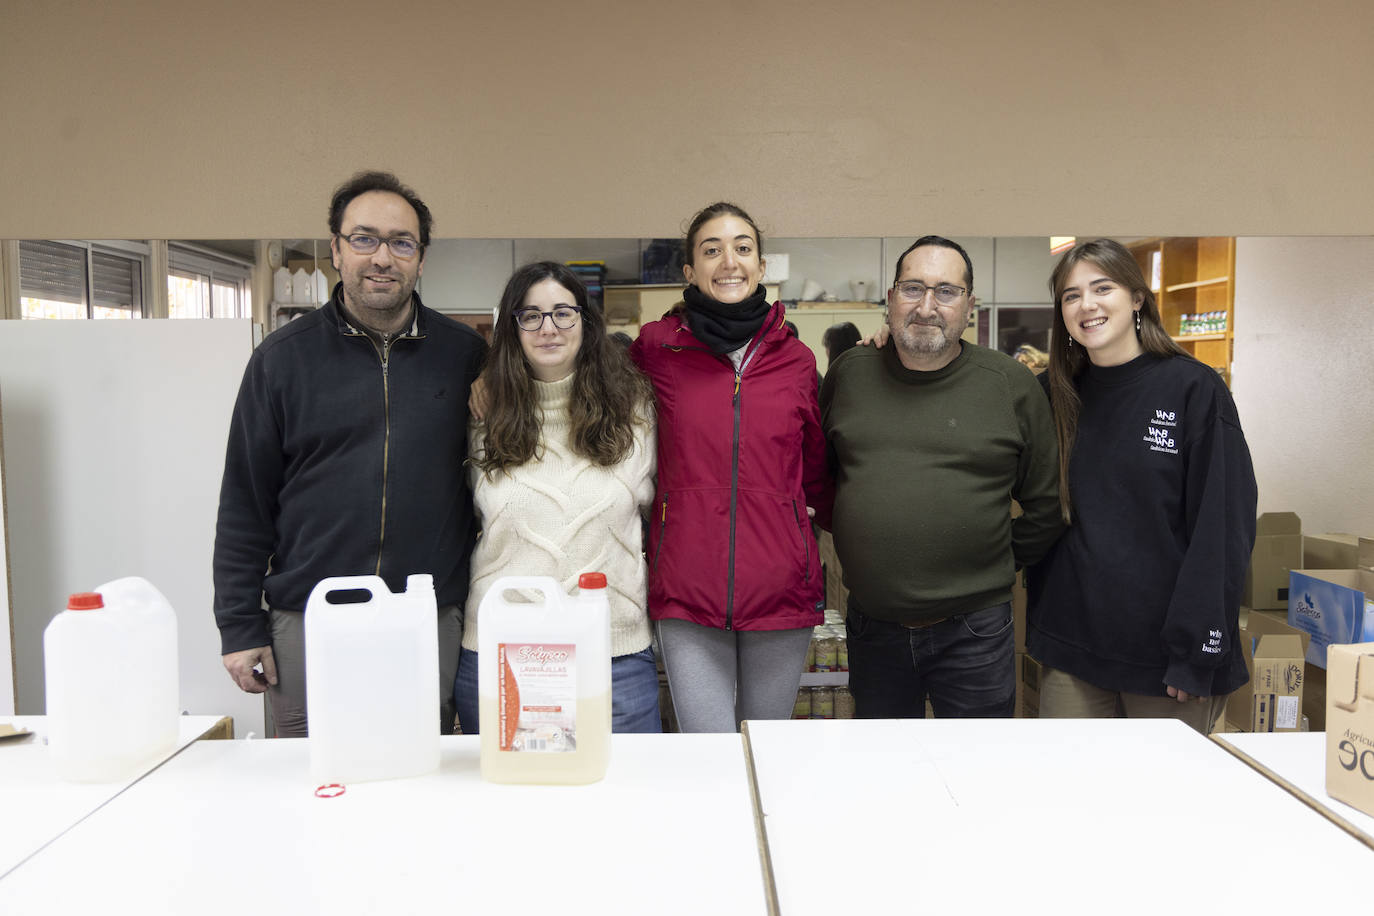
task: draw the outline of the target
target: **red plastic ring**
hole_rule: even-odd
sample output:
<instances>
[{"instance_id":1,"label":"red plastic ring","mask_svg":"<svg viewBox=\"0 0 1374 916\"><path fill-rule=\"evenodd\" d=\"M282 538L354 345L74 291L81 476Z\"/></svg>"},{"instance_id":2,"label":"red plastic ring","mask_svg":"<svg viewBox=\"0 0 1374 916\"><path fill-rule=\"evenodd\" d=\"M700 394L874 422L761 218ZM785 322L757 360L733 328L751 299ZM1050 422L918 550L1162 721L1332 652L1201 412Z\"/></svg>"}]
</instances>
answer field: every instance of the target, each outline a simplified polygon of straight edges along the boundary
<instances>
[{"instance_id":1,"label":"red plastic ring","mask_svg":"<svg viewBox=\"0 0 1374 916\"><path fill-rule=\"evenodd\" d=\"M343 795L346 791L346 787L341 784L328 784L317 787L314 794L320 798L333 798Z\"/></svg>"}]
</instances>

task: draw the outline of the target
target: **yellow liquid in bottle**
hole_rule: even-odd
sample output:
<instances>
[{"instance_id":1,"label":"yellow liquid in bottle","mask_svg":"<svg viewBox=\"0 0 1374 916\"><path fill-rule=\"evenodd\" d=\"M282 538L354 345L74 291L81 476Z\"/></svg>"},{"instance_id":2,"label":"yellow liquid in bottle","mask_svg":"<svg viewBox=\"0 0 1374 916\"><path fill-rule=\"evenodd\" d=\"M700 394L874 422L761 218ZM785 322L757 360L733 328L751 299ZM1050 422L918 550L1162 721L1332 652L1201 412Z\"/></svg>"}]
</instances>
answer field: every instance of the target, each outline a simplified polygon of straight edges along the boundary
<instances>
[{"instance_id":1,"label":"yellow liquid in bottle","mask_svg":"<svg viewBox=\"0 0 1374 916\"><path fill-rule=\"evenodd\" d=\"M576 714L576 750L565 752L537 752L503 751L499 749L498 700L494 694L483 694L479 696L481 773L484 780L497 783L540 784L583 784L597 781L604 777L609 762L611 723L611 699L609 691L594 697L578 697Z\"/></svg>"}]
</instances>

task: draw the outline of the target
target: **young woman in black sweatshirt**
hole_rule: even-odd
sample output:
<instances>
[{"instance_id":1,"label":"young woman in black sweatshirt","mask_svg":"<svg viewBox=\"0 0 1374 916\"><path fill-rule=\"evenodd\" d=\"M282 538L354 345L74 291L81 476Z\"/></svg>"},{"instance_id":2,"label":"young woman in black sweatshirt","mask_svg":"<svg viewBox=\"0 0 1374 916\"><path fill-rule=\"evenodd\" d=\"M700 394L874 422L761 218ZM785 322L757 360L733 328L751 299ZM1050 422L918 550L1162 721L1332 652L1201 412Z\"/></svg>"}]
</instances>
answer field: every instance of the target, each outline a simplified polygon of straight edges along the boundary
<instances>
[{"instance_id":1,"label":"young woman in black sweatshirt","mask_svg":"<svg viewBox=\"0 0 1374 916\"><path fill-rule=\"evenodd\" d=\"M1049 370L1040 378L1049 391L1060 449L1061 510L1070 528L1029 576L1028 652L1042 663L1041 717L1177 717L1206 733L1212 727L1229 693L1249 679L1238 643L1238 607L1255 534L1256 485L1251 460L1233 400L1217 372L1183 352L1162 327L1156 301L1131 253L1118 243L1104 239L1078 244L1061 259L1049 280L1056 307Z\"/></svg>"}]
</instances>

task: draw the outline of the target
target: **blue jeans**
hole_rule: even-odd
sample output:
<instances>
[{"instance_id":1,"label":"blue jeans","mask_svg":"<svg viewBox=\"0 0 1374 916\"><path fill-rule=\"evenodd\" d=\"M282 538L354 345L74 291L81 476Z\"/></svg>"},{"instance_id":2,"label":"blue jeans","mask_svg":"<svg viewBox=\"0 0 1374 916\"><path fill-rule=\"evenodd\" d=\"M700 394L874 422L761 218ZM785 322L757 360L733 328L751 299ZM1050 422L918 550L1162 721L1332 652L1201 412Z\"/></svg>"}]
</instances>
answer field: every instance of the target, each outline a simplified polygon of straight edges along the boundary
<instances>
[{"instance_id":1,"label":"blue jeans","mask_svg":"<svg viewBox=\"0 0 1374 916\"><path fill-rule=\"evenodd\" d=\"M639 652L612 658L612 731L616 733L656 733L662 730L658 703L659 689L657 670L653 649L649 647ZM453 690L456 709L464 735L479 734L478 666L480 654L464 648L461 653Z\"/></svg>"},{"instance_id":2,"label":"blue jeans","mask_svg":"<svg viewBox=\"0 0 1374 916\"><path fill-rule=\"evenodd\" d=\"M924 628L912 628L867 617L850 598L846 624L850 671L849 682L858 718L924 718L927 696L937 718L1013 717L1015 700L1014 631L1010 603L956 616Z\"/></svg>"}]
</instances>

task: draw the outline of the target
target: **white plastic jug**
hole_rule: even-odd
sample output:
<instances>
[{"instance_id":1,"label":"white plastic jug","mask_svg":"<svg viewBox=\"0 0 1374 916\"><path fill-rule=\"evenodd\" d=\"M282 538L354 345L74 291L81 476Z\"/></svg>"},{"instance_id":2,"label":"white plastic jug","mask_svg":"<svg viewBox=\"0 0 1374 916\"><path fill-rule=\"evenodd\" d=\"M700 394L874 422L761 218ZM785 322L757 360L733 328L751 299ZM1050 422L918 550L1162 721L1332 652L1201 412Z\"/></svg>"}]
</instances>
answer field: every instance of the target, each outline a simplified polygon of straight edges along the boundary
<instances>
[{"instance_id":1,"label":"white plastic jug","mask_svg":"<svg viewBox=\"0 0 1374 916\"><path fill-rule=\"evenodd\" d=\"M431 575L411 575L402 594L393 594L379 576L326 578L316 585L308 600L304 617L307 704L312 778L320 783L347 783L422 775L437 769L439 762L439 676L436 602ZM332 603L329 595L342 591L366 591L371 597L364 603Z\"/></svg>"},{"instance_id":2,"label":"white plastic jug","mask_svg":"<svg viewBox=\"0 0 1374 916\"><path fill-rule=\"evenodd\" d=\"M52 619L44 634L46 711L50 755L60 777L79 782L112 782L127 779L175 748L179 732L177 628L175 614L165 597L147 580L131 576L102 585L94 592L71 595L67 609Z\"/></svg>"},{"instance_id":3,"label":"white plastic jug","mask_svg":"<svg viewBox=\"0 0 1374 916\"><path fill-rule=\"evenodd\" d=\"M276 305L289 304L293 301L293 287L291 271L287 267L283 266L276 269L273 274L273 300Z\"/></svg>"},{"instance_id":4,"label":"white plastic jug","mask_svg":"<svg viewBox=\"0 0 1374 916\"><path fill-rule=\"evenodd\" d=\"M311 305L314 301L314 282L310 274L303 268L299 268L291 274L292 282L292 302L299 305Z\"/></svg>"},{"instance_id":5,"label":"white plastic jug","mask_svg":"<svg viewBox=\"0 0 1374 916\"><path fill-rule=\"evenodd\" d=\"M554 579L547 577L503 577L493 583L479 606L479 681L481 773L485 780L502 783L589 783L603 778L609 762L611 721L610 627L605 575L599 573L583 573L576 597L567 597ZM509 601L508 591L538 592L538 602Z\"/></svg>"}]
</instances>

